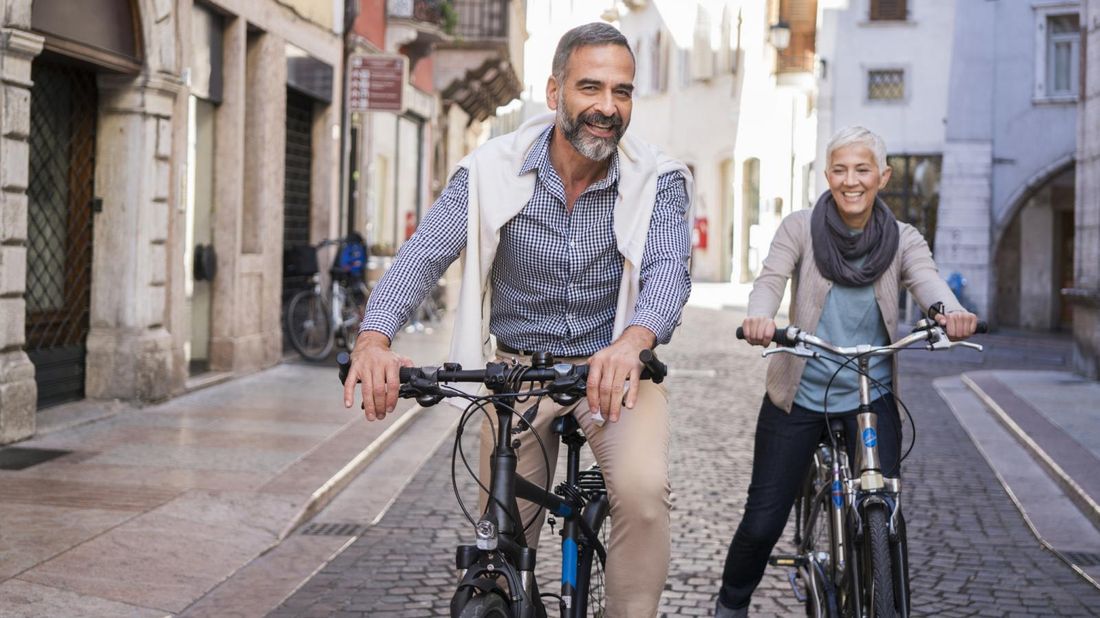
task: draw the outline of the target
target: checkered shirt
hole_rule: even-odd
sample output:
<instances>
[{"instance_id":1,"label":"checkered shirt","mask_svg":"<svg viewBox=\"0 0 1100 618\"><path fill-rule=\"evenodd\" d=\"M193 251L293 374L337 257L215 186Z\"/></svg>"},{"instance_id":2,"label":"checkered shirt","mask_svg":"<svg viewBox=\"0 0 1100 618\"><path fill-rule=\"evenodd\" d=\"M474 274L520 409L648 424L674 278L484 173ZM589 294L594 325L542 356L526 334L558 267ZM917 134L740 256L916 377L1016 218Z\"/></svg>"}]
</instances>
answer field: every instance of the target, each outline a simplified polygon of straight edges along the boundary
<instances>
[{"instance_id":1,"label":"checkered shirt","mask_svg":"<svg viewBox=\"0 0 1100 618\"><path fill-rule=\"evenodd\" d=\"M618 193L619 166L617 153L612 155L607 176L588 187L577 199L571 213L567 213L564 185L549 159L552 126L539 138L519 173L537 173L534 194L520 213L503 226L491 276L492 296L490 331L500 342L519 350L544 350L560 357L589 355L611 344L618 293L623 271L623 259L616 247L613 226L613 209ZM465 168L458 170L372 293L360 330L374 330L392 338L452 261L456 259L466 245L468 178ZM690 253L689 231L685 218L688 201L683 177L674 171L658 177L656 198L640 271L640 289L631 323L652 330L660 343L668 343L691 288L687 264Z\"/></svg>"}]
</instances>

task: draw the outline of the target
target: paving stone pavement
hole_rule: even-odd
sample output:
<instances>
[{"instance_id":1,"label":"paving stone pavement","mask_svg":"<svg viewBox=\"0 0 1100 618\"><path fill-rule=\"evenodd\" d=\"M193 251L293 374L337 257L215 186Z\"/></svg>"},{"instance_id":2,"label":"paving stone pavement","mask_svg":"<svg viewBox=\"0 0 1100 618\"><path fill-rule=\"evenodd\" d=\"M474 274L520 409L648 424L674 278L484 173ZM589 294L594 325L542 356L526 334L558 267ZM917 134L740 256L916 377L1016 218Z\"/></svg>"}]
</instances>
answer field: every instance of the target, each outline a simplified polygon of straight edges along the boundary
<instances>
[{"instance_id":1,"label":"paving stone pavement","mask_svg":"<svg viewBox=\"0 0 1100 618\"><path fill-rule=\"evenodd\" d=\"M939 353L932 363L925 352L904 355L902 397L916 418L916 446L904 466L905 500L909 530L914 614L925 616L1100 616L1100 592L1039 545L993 473L931 386L931 378L978 368L1019 368L1035 360L1007 353L983 360L957 352ZM660 351L662 359L681 373L670 380L674 430L671 466L673 489L673 558L661 608L662 616L710 616L727 544L740 517L750 473L752 441L766 363L755 349L732 338L742 316L736 312L689 307L673 344ZM445 616L454 581L453 547L470 536L450 488L450 444L446 444L420 472L383 518L284 602L271 616ZM802 613L780 569L769 569L753 599L752 616L788 616ZM545 592L554 589L557 578L555 536L544 529L540 546L540 582ZM474 500L474 484L458 468L462 495ZM472 429L463 440L472 459L477 454ZM790 550L789 531L777 551Z\"/></svg>"}]
</instances>

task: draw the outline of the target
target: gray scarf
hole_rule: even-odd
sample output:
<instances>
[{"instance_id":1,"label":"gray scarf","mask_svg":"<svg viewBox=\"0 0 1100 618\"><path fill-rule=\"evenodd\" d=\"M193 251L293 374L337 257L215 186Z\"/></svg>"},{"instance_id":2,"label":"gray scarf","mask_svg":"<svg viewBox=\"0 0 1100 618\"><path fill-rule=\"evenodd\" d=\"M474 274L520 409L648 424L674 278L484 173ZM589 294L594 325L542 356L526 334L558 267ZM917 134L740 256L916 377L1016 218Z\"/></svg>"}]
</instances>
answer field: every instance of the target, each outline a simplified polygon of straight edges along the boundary
<instances>
[{"instance_id":1,"label":"gray scarf","mask_svg":"<svg viewBox=\"0 0 1100 618\"><path fill-rule=\"evenodd\" d=\"M838 284L851 287L863 287L876 281L892 262L899 245L899 233L896 219L884 202L877 196L871 217L861 234L852 235L838 213L835 201L830 191L826 191L818 200L811 215L811 230L813 253L816 266L825 278ZM848 262L866 256L861 266L854 267Z\"/></svg>"}]
</instances>

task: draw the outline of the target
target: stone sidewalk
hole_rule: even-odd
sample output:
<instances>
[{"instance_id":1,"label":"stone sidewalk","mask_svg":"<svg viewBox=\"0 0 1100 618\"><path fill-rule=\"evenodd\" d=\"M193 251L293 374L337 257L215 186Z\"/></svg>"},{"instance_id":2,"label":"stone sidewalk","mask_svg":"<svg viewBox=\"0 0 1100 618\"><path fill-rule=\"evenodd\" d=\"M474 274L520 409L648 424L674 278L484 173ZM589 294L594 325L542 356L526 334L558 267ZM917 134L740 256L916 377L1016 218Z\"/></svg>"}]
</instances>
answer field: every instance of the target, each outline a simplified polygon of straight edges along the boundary
<instances>
[{"instance_id":1,"label":"stone sidewalk","mask_svg":"<svg viewBox=\"0 0 1100 618\"><path fill-rule=\"evenodd\" d=\"M1069 371L1038 368L1031 369L966 371L959 376L935 380L935 386L991 467L1041 543L1093 584L1100 587L1100 465L1100 382L1087 380ZM1011 342L995 336L986 338L988 348L1009 348L1022 355L1031 353L1058 354L1058 348L1041 343L1042 337ZM1070 354L1067 341L1064 354Z\"/></svg>"},{"instance_id":2,"label":"stone sidewalk","mask_svg":"<svg viewBox=\"0 0 1100 618\"><path fill-rule=\"evenodd\" d=\"M179 613L261 555L276 547L291 531L331 501L421 410L403 401L396 417L384 423L364 423L360 412L343 409L334 363L308 364L289 359L276 367L143 408L110 403L80 402L54 411L51 418L60 419L30 440L0 450L0 614L7 616L160 616ZM400 334L394 349L423 362L442 360L449 337L449 326L432 333ZM300 565L300 583L322 562Z\"/></svg>"}]
</instances>

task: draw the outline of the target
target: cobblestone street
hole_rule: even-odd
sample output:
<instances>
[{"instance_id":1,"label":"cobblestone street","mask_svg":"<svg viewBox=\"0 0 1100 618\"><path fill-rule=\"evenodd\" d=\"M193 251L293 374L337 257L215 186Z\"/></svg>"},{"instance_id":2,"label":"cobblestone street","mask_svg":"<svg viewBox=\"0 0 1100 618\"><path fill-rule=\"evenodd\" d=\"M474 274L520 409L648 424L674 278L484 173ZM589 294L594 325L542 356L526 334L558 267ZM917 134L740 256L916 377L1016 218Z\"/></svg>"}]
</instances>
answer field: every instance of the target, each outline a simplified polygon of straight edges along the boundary
<instances>
[{"instance_id":1,"label":"cobblestone street","mask_svg":"<svg viewBox=\"0 0 1100 618\"><path fill-rule=\"evenodd\" d=\"M1039 544L994 474L930 384L933 377L975 368L977 353L958 351L938 355L931 363L928 354L915 352L903 357L902 397L915 419L917 443L904 467L914 609L917 615L946 616L1100 615L1100 592ZM758 352L733 337L741 313L688 307L674 343L659 353L677 373L669 382L674 430L672 449L673 515L673 559L662 603L662 616L710 616L727 544L738 522L750 473L753 434L766 363ZM436 451L379 523L365 532L275 611L273 616L413 616L446 615L454 581L453 547L470 536L450 486L451 442ZM753 600L752 615L796 615L802 612L781 570L769 568ZM544 591L556 590L556 536L543 529L539 583ZM1028 359L1001 356L985 359L985 367L1020 367ZM474 485L459 465L459 484L464 497L474 501ZM472 460L476 452L472 428L463 441ZM454 410L441 406L437 413L452 414ZM789 549L789 535L778 549Z\"/></svg>"}]
</instances>

